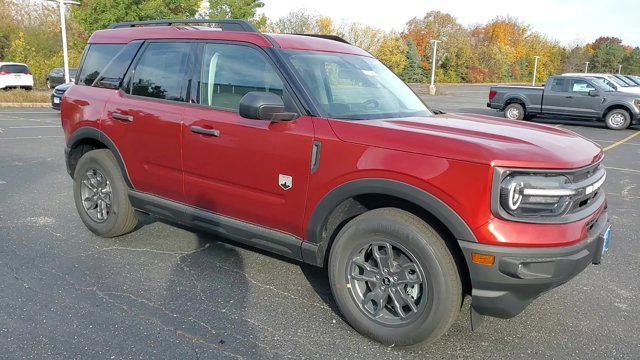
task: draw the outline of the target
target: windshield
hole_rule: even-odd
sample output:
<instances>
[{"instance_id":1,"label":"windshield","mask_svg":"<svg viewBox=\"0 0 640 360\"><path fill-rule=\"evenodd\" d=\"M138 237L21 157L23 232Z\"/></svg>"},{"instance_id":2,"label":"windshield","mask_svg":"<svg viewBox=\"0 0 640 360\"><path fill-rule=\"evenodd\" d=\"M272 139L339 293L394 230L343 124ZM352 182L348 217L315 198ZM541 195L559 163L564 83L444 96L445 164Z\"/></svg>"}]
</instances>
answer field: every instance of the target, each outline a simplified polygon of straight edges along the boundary
<instances>
[{"instance_id":1,"label":"windshield","mask_svg":"<svg viewBox=\"0 0 640 360\"><path fill-rule=\"evenodd\" d=\"M349 54L293 50L285 50L283 53L295 70L324 117L357 120L422 116L432 115L425 105L411 90L406 84L375 58Z\"/></svg>"},{"instance_id":2,"label":"windshield","mask_svg":"<svg viewBox=\"0 0 640 360\"><path fill-rule=\"evenodd\" d=\"M606 79L598 78L591 78L591 82L592 81L597 85L607 91L616 91L616 89L614 87L610 86L608 81Z\"/></svg>"},{"instance_id":3,"label":"windshield","mask_svg":"<svg viewBox=\"0 0 640 360\"><path fill-rule=\"evenodd\" d=\"M616 75L614 76L628 85L631 86L636 86L636 84L632 81L623 76L619 75Z\"/></svg>"},{"instance_id":4,"label":"windshield","mask_svg":"<svg viewBox=\"0 0 640 360\"><path fill-rule=\"evenodd\" d=\"M640 78L639 76L635 76L629 75L630 76L626 76L638 85L640 85Z\"/></svg>"},{"instance_id":5,"label":"windshield","mask_svg":"<svg viewBox=\"0 0 640 360\"><path fill-rule=\"evenodd\" d=\"M608 76L607 79L611 80L613 82L618 85L622 87L628 87L629 85L617 78L613 76Z\"/></svg>"}]
</instances>

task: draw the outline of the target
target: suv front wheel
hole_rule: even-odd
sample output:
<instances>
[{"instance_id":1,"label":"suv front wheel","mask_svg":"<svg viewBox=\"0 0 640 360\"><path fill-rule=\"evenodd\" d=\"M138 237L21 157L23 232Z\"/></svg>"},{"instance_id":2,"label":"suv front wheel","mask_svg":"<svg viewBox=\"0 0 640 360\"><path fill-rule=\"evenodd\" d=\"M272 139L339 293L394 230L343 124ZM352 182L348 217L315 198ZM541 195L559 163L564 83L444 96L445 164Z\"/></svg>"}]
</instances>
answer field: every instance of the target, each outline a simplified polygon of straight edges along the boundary
<instances>
[{"instance_id":1,"label":"suv front wheel","mask_svg":"<svg viewBox=\"0 0 640 360\"><path fill-rule=\"evenodd\" d=\"M453 258L442 239L435 230L417 216L397 208L381 208L364 213L347 223L337 236L331 250L329 262L329 277L332 291L340 310L351 326L361 333L385 344L405 346L433 341L445 333L457 317L461 307L462 295L461 280Z\"/></svg>"},{"instance_id":2,"label":"suv front wheel","mask_svg":"<svg viewBox=\"0 0 640 360\"><path fill-rule=\"evenodd\" d=\"M128 198L128 189L114 155L107 149L100 149L87 152L80 159L75 169L74 176L74 197L77 210L84 224L94 233L102 237L116 237L127 233L133 230L137 224L138 220Z\"/></svg>"}]
</instances>

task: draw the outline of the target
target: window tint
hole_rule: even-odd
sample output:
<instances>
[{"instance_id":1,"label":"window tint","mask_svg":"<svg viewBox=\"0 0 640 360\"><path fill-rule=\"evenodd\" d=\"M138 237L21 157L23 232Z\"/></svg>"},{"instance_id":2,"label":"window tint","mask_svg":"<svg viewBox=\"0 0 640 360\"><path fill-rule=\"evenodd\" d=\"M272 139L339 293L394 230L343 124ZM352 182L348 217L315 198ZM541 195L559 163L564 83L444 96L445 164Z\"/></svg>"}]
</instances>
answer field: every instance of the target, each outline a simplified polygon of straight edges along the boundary
<instances>
[{"instance_id":1,"label":"window tint","mask_svg":"<svg viewBox=\"0 0 640 360\"><path fill-rule=\"evenodd\" d=\"M596 90L594 86L583 80L573 80L571 88L571 92L587 93L591 90Z\"/></svg>"},{"instance_id":2,"label":"window tint","mask_svg":"<svg viewBox=\"0 0 640 360\"><path fill-rule=\"evenodd\" d=\"M76 84L91 86L93 83L100 73L109 62L124 46L123 44L91 44L85 54L85 58L79 75L76 80Z\"/></svg>"},{"instance_id":3,"label":"window tint","mask_svg":"<svg viewBox=\"0 0 640 360\"><path fill-rule=\"evenodd\" d=\"M131 94L141 96L163 99L178 101L184 101L186 97L186 90L188 85L187 74L191 73L190 54L193 47L191 43L162 43L150 43L145 49L134 71L131 86Z\"/></svg>"},{"instance_id":4,"label":"window tint","mask_svg":"<svg viewBox=\"0 0 640 360\"><path fill-rule=\"evenodd\" d=\"M97 87L111 88L115 89L119 87L131 62L142 44L142 41L136 41L126 45L106 66L102 72L96 84Z\"/></svg>"},{"instance_id":5,"label":"window tint","mask_svg":"<svg viewBox=\"0 0 640 360\"><path fill-rule=\"evenodd\" d=\"M18 74L22 73L23 74L29 72L29 71L28 67L24 65L19 65L13 64L11 65L4 65L0 67L0 72L12 74Z\"/></svg>"},{"instance_id":6,"label":"window tint","mask_svg":"<svg viewBox=\"0 0 640 360\"><path fill-rule=\"evenodd\" d=\"M247 93L253 91L271 92L283 96L283 84L272 66L258 50L246 46L222 44L206 44L204 49L200 80L198 88L198 96L199 104L238 111L240 99ZM284 99L286 106L288 101Z\"/></svg>"},{"instance_id":7,"label":"window tint","mask_svg":"<svg viewBox=\"0 0 640 360\"><path fill-rule=\"evenodd\" d=\"M565 88L565 83L566 79L562 78L555 78L553 81L551 88L551 91L558 92L563 92Z\"/></svg>"}]
</instances>

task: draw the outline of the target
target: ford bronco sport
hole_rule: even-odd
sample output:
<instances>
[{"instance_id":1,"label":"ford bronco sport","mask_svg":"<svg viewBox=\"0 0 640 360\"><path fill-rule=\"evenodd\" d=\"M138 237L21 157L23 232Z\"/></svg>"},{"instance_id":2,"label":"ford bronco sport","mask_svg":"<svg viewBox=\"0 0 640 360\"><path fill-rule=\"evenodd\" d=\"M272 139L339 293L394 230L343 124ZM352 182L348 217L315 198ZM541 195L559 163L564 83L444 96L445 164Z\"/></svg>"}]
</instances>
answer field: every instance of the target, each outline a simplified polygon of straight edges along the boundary
<instances>
[{"instance_id":1,"label":"ford bronco sport","mask_svg":"<svg viewBox=\"0 0 640 360\"><path fill-rule=\"evenodd\" d=\"M334 36L263 34L246 22L234 20L186 21L168 20L115 24L90 36L75 83L64 93L60 114L66 137L66 165L74 181L75 202L80 218L94 234L113 238L133 230L141 213L203 230L326 269L337 306L352 328L385 344L410 345L431 341L444 334L459 314L463 297L470 294L472 327L486 316L509 318L518 314L538 295L565 282L601 258L608 245L610 228L602 185L606 175L599 146L565 129L470 114L434 114L400 79L368 53Z\"/></svg>"}]
</instances>

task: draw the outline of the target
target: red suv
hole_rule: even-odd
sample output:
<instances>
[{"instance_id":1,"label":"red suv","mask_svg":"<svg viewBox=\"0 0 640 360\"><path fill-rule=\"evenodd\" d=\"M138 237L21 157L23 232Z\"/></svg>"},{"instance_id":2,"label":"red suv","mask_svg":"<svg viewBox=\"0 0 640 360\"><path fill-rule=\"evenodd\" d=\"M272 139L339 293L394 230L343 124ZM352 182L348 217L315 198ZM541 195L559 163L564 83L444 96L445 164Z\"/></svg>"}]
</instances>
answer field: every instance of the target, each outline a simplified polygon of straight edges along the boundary
<instances>
[{"instance_id":1,"label":"red suv","mask_svg":"<svg viewBox=\"0 0 640 360\"><path fill-rule=\"evenodd\" d=\"M602 185L606 176L599 146L565 129L470 114L434 114L403 82L368 53L333 36L262 34L245 21L212 19L207 26L196 26L192 20L117 23L91 35L74 85L64 95L60 112L67 141L66 160L69 174L73 177L76 207L83 222L95 235L116 237L135 229L138 211L203 230L320 267L326 267L335 300L346 320L359 332L386 344L409 345L433 340L444 334L458 315L464 295L472 296L472 324L486 315L503 318L516 316L538 295L565 282L599 259L607 248L610 228Z\"/></svg>"}]
</instances>

